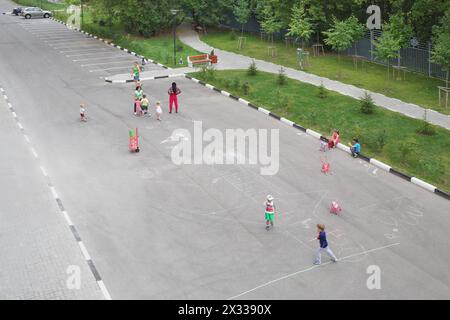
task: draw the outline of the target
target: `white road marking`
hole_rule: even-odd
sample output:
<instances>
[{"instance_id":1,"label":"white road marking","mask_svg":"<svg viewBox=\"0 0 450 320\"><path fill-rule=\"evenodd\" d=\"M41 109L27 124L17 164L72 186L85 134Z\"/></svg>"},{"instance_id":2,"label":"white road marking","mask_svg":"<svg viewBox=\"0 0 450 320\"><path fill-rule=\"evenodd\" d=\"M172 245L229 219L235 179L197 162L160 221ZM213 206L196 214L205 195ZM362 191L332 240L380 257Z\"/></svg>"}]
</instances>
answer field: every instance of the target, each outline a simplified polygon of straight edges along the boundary
<instances>
[{"instance_id":1,"label":"white road marking","mask_svg":"<svg viewBox=\"0 0 450 320\"><path fill-rule=\"evenodd\" d=\"M89 70L89 72L98 72L102 71L113 70L122 69L129 68L129 64L125 65L127 66L119 67L114 67L102 69Z\"/></svg>"},{"instance_id":2,"label":"white road marking","mask_svg":"<svg viewBox=\"0 0 450 320\"><path fill-rule=\"evenodd\" d=\"M54 43L48 43L48 41L45 41L49 46L54 47L67 44L77 44L77 45L85 43L85 44L90 43L92 43L93 42L89 40L85 40L81 39L79 40L75 40L62 42Z\"/></svg>"},{"instance_id":3,"label":"white road marking","mask_svg":"<svg viewBox=\"0 0 450 320\"><path fill-rule=\"evenodd\" d=\"M12 104L8 102L8 105L9 109L12 109Z\"/></svg>"},{"instance_id":4,"label":"white road marking","mask_svg":"<svg viewBox=\"0 0 450 320\"><path fill-rule=\"evenodd\" d=\"M80 45L69 46L65 46L51 47L56 50L64 49L77 48L81 49L86 48L93 48L97 47L99 48L103 47L99 44L98 44L92 43L94 44Z\"/></svg>"},{"instance_id":5,"label":"white road marking","mask_svg":"<svg viewBox=\"0 0 450 320\"><path fill-rule=\"evenodd\" d=\"M82 241L79 241L78 244L81 250L83 255L86 260L91 260L91 257L89 255L87 250L84 245Z\"/></svg>"},{"instance_id":6,"label":"white road marking","mask_svg":"<svg viewBox=\"0 0 450 320\"><path fill-rule=\"evenodd\" d=\"M304 269L298 271L279 278L270 281L235 296L229 298L226 300L231 300L247 294L254 291L267 286L274 283L299 274L307 272L320 267L321 266L326 265L332 263L332 261L328 261L330 262L322 263L322 265L314 265L308 268ZM395 246L401 244L399 243L396 243L392 244L364 251L341 258L338 258L338 261L340 261L361 255L364 255L368 253L376 251Z\"/></svg>"},{"instance_id":7,"label":"white road marking","mask_svg":"<svg viewBox=\"0 0 450 320\"><path fill-rule=\"evenodd\" d=\"M66 211L62 211L62 213L67 222L69 226L73 226L73 224L69 216Z\"/></svg>"},{"instance_id":8,"label":"white road marking","mask_svg":"<svg viewBox=\"0 0 450 320\"><path fill-rule=\"evenodd\" d=\"M104 57L90 58L82 59L72 60L75 62L87 61L92 60L110 59L114 59L119 58L124 56L112 56L110 57Z\"/></svg>"},{"instance_id":9,"label":"white road marking","mask_svg":"<svg viewBox=\"0 0 450 320\"><path fill-rule=\"evenodd\" d=\"M86 64L80 66L82 67L92 66L99 65L104 65L118 63L124 63L128 61L123 61L110 62L98 63ZM130 63L134 61L135 60L129 60Z\"/></svg>"},{"instance_id":10,"label":"white road marking","mask_svg":"<svg viewBox=\"0 0 450 320\"><path fill-rule=\"evenodd\" d=\"M108 49L92 49L94 50L89 50L83 51L81 52L92 51L94 52L86 53L82 53L66 55L66 57L70 57L85 56L89 55L104 54L111 50ZM64 53L64 51L60 51L60 53ZM112 55L115 52L111 52Z\"/></svg>"},{"instance_id":11,"label":"white road marking","mask_svg":"<svg viewBox=\"0 0 450 320\"><path fill-rule=\"evenodd\" d=\"M25 134L24 133L24 137L27 143L30 143L29 137Z\"/></svg>"},{"instance_id":12,"label":"white road marking","mask_svg":"<svg viewBox=\"0 0 450 320\"><path fill-rule=\"evenodd\" d=\"M55 199L58 199L59 198L57 193L55 187L51 186L50 189L52 194Z\"/></svg>"},{"instance_id":13,"label":"white road marking","mask_svg":"<svg viewBox=\"0 0 450 320\"><path fill-rule=\"evenodd\" d=\"M43 167L41 166L40 165L40 169L42 173L44 176L44 177L48 177L47 173Z\"/></svg>"},{"instance_id":14,"label":"white road marking","mask_svg":"<svg viewBox=\"0 0 450 320\"><path fill-rule=\"evenodd\" d=\"M14 112L12 112L13 117L16 118L17 118L17 114Z\"/></svg>"},{"instance_id":15,"label":"white road marking","mask_svg":"<svg viewBox=\"0 0 450 320\"><path fill-rule=\"evenodd\" d=\"M20 122L17 122L18 127L22 130L24 129Z\"/></svg>"},{"instance_id":16,"label":"white road marking","mask_svg":"<svg viewBox=\"0 0 450 320\"><path fill-rule=\"evenodd\" d=\"M34 157L37 159L39 158L38 154L37 153L33 147L31 147L31 152L32 152Z\"/></svg>"},{"instance_id":17,"label":"white road marking","mask_svg":"<svg viewBox=\"0 0 450 320\"><path fill-rule=\"evenodd\" d=\"M97 282L106 300L112 300L112 299L107 289L102 280L98 281Z\"/></svg>"}]
</instances>

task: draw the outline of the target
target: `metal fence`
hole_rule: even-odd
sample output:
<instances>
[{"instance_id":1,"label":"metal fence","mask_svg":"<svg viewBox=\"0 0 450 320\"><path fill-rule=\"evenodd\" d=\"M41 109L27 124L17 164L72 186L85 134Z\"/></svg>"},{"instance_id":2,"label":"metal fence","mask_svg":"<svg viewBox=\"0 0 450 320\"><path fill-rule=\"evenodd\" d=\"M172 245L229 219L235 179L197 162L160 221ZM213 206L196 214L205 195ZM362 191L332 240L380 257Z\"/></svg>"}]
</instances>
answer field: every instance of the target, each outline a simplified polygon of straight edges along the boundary
<instances>
[{"instance_id":1,"label":"metal fence","mask_svg":"<svg viewBox=\"0 0 450 320\"><path fill-rule=\"evenodd\" d=\"M422 43L414 39L411 42L411 46L400 49L400 57L397 59L392 59L389 63L392 65L403 67L408 71L418 72L429 76L445 80L447 75L446 71L443 70L442 66L431 62L430 60L432 47L430 42ZM372 42L383 33L379 30L367 31L365 36L349 49L348 48L347 55L360 55L373 62L378 64L387 65L385 61L378 60L373 53L374 50ZM261 33L261 26L253 16L245 26L244 24L244 31L260 35ZM234 17L234 15L230 13L228 22L220 26L231 29L240 30L241 27ZM285 33L281 32L275 35L275 39L284 40ZM310 44L317 41L314 38L309 41Z\"/></svg>"},{"instance_id":2,"label":"metal fence","mask_svg":"<svg viewBox=\"0 0 450 320\"><path fill-rule=\"evenodd\" d=\"M399 58L390 60L389 64L403 67L407 70L424 74L433 77L445 80L447 75L446 71L443 70L442 66L431 62L431 53L432 47L430 42L426 43L421 43L414 38L411 41L411 46L401 49L399 53ZM374 52L373 41L381 36L382 32L379 30L373 30L367 32L364 38L358 41L355 45L348 49L347 54L350 55L357 55L362 56L373 62L386 65L387 63L376 58Z\"/></svg>"}]
</instances>

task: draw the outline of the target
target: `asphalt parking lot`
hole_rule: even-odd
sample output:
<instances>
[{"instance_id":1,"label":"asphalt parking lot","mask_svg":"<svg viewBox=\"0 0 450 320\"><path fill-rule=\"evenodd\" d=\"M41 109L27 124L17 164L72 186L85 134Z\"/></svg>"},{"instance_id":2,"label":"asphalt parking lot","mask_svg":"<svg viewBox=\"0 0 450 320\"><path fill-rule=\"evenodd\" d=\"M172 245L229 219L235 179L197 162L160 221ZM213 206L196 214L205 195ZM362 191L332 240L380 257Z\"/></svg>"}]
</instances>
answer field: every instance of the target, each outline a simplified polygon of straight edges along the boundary
<instances>
[{"instance_id":1,"label":"asphalt parking lot","mask_svg":"<svg viewBox=\"0 0 450 320\"><path fill-rule=\"evenodd\" d=\"M0 82L39 158L35 159L26 144L13 150L8 148L9 130L18 130L13 117L1 119L8 130L0 130L0 141L6 149L21 156L11 157L11 163L30 170L9 178L16 184L19 193L29 184L44 203L35 215L50 209L55 215L42 215L42 222L50 226L44 233L66 234L59 240L48 237L41 250L56 253L58 241L80 264L84 262L78 249L68 227L55 222L59 218L56 207L45 202L51 193L36 172L41 166L46 171L113 299L448 299L450 291L448 232L450 206L448 201L338 150L327 153L334 174L325 176L321 172L319 142L312 137L185 78L175 78L182 91L179 114L168 114L167 90L173 79L146 81L143 86L153 106L158 99L163 105L162 122L156 121L153 117L133 117L131 84L118 85L106 83L101 77L127 72L135 58L121 51L50 20L26 20L6 15L0 17ZM279 129L280 166L277 175L261 176L258 165L175 165L171 158L175 129L185 129L193 135L194 121L202 121L203 129ZM13 264L0 257L0 269L8 276L19 278L26 274L26 281L11 287L1 287L0 296L23 298L32 286L36 292L45 292L37 298L68 298L97 297L98 289L90 282L85 291L77 295L63 295L64 279L53 284L51 294L47 292L25 262ZM329 244L340 260L336 265L325 258L322 266L313 266L313 256L318 245L315 239L315 226L319 222L327 226ZM20 208L8 205L8 198L31 208L37 199L26 197L5 197L0 203L3 222L11 229L30 218L23 214L13 224L6 213L14 215ZM264 228L264 198L272 193L279 211L274 229L268 232ZM375 265L381 269L381 290L369 290L367 268ZM131 154L128 150L128 130L137 127L140 131L140 154ZM26 253L12 236L0 236L0 245L19 255ZM54 259L45 261L64 274L69 262L56 254ZM330 215L329 207L331 200L339 200L343 208L342 216ZM78 108L81 101L86 104L88 122L79 122ZM93 280L89 269L84 265L81 277ZM0 183L0 193L5 194L11 185L4 181ZM0 11L11 7L10 1L0 0ZM38 230L40 226L30 225L30 230Z\"/></svg>"}]
</instances>

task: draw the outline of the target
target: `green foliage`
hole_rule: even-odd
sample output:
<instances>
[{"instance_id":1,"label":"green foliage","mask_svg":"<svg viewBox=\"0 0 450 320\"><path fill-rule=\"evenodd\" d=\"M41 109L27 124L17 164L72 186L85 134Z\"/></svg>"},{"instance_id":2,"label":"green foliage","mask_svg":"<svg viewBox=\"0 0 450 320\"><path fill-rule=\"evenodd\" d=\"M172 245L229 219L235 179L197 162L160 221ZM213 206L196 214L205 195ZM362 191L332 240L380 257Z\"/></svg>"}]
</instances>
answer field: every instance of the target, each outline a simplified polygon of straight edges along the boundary
<instances>
[{"instance_id":1,"label":"green foliage","mask_svg":"<svg viewBox=\"0 0 450 320\"><path fill-rule=\"evenodd\" d=\"M253 59L247 70L247 74L250 76L256 76L258 72L258 70L256 64L254 60Z\"/></svg>"},{"instance_id":2,"label":"green foliage","mask_svg":"<svg viewBox=\"0 0 450 320\"><path fill-rule=\"evenodd\" d=\"M306 17L304 7L299 4L295 4L292 8L291 20L289 24L289 32L286 34L289 36L296 37L300 37L302 40L302 49L304 45L304 40L309 40L310 36L314 32L312 28L312 24L308 18Z\"/></svg>"},{"instance_id":3,"label":"green foliage","mask_svg":"<svg viewBox=\"0 0 450 320\"><path fill-rule=\"evenodd\" d=\"M382 36L374 41L373 44L375 49L373 53L379 59L386 62L387 64L388 78L389 76L389 64L391 59L398 58L399 54L399 51L401 47L400 43L400 39L394 37L394 35L389 32L383 32Z\"/></svg>"},{"instance_id":4,"label":"green foliage","mask_svg":"<svg viewBox=\"0 0 450 320\"><path fill-rule=\"evenodd\" d=\"M322 99L324 99L328 96L328 92L325 88L323 84L323 82L321 82L321 84L318 88L318 97Z\"/></svg>"},{"instance_id":5,"label":"green foliage","mask_svg":"<svg viewBox=\"0 0 450 320\"><path fill-rule=\"evenodd\" d=\"M354 54L357 54L356 49L356 42L361 39L364 35L366 31L366 27L363 24L359 23L358 19L354 16L352 14L346 21L347 27L352 39L352 41L355 45L354 47L355 51Z\"/></svg>"},{"instance_id":6,"label":"green foliage","mask_svg":"<svg viewBox=\"0 0 450 320\"><path fill-rule=\"evenodd\" d=\"M233 12L237 21L241 24L242 28L242 35L244 31L244 26L248 21L250 17L251 11L250 7L247 0L237 0L237 2L234 6Z\"/></svg>"},{"instance_id":7,"label":"green foliage","mask_svg":"<svg viewBox=\"0 0 450 320\"><path fill-rule=\"evenodd\" d=\"M379 151L382 151L387 142L387 135L386 130L380 130L382 131L378 131L375 135L375 144Z\"/></svg>"},{"instance_id":8,"label":"green foliage","mask_svg":"<svg viewBox=\"0 0 450 320\"><path fill-rule=\"evenodd\" d=\"M328 45L330 46L339 53L347 49L351 46L353 39L353 35L350 29L351 26L345 21L340 21L333 17L333 26L327 31L322 32L326 37L324 41Z\"/></svg>"},{"instance_id":9,"label":"green foliage","mask_svg":"<svg viewBox=\"0 0 450 320\"><path fill-rule=\"evenodd\" d=\"M285 85L287 81L287 77L285 73L285 71L283 67L281 67L278 74L277 80L277 84L281 86Z\"/></svg>"},{"instance_id":10,"label":"green foliage","mask_svg":"<svg viewBox=\"0 0 450 320\"><path fill-rule=\"evenodd\" d=\"M229 38L232 40L236 40L237 39L237 35L235 31L233 30L231 30L229 34Z\"/></svg>"},{"instance_id":11,"label":"green foliage","mask_svg":"<svg viewBox=\"0 0 450 320\"><path fill-rule=\"evenodd\" d=\"M365 114L373 114L375 111L375 106L372 98L370 94L366 91L363 97L361 97L360 102L360 111Z\"/></svg>"},{"instance_id":12,"label":"green foliage","mask_svg":"<svg viewBox=\"0 0 450 320\"><path fill-rule=\"evenodd\" d=\"M413 33L412 27L406 22L402 14L393 14L389 19L389 23L383 26L383 32L389 33L391 37L399 42L400 47L405 47L409 45L409 41Z\"/></svg>"},{"instance_id":13,"label":"green foliage","mask_svg":"<svg viewBox=\"0 0 450 320\"><path fill-rule=\"evenodd\" d=\"M228 78L225 79L224 78L222 82L225 88L228 89L232 88L232 81Z\"/></svg>"},{"instance_id":14,"label":"green foliage","mask_svg":"<svg viewBox=\"0 0 450 320\"><path fill-rule=\"evenodd\" d=\"M232 89L233 89L237 91L239 90L241 86L241 82L239 78L237 77L236 76L233 80L232 85Z\"/></svg>"},{"instance_id":15,"label":"green foliage","mask_svg":"<svg viewBox=\"0 0 450 320\"><path fill-rule=\"evenodd\" d=\"M262 28L267 34L271 35L272 45L274 41L273 35L281 30L283 26L283 22L281 20L279 12L275 11L274 5L277 1L267 1L266 5L265 5L261 11L260 18L260 23Z\"/></svg>"},{"instance_id":16,"label":"green foliage","mask_svg":"<svg viewBox=\"0 0 450 320\"><path fill-rule=\"evenodd\" d=\"M450 8L445 16L441 19L440 24L433 29L433 47L431 61L442 65L447 72L446 85L448 88L448 82L450 67Z\"/></svg>"},{"instance_id":17,"label":"green foliage","mask_svg":"<svg viewBox=\"0 0 450 320\"><path fill-rule=\"evenodd\" d=\"M248 95L250 92L251 88L249 82L244 82L242 85L242 91L244 95Z\"/></svg>"},{"instance_id":18,"label":"green foliage","mask_svg":"<svg viewBox=\"0 0 450 320\"><path fill-rule=\"evenodd\" d=\"M434 126L430 124L427 120L427 112L425 109L425 111L422 124L421 125L417 130L417 133L427 136L431 136L436 134L436 130Z\"/></svg>"}]
</instances>

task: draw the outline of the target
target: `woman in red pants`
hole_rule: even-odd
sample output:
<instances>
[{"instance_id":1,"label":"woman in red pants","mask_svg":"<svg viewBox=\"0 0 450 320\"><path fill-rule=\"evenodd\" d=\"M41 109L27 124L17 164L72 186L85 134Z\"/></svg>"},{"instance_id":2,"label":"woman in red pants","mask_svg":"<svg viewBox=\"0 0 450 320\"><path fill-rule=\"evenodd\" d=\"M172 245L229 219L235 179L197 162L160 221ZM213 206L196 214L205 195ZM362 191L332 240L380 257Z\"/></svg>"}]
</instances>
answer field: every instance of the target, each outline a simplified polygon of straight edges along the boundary
<instances>
[{"instance_id":1,"label":"woman in red pants","mask_svg":"<svg viewBox=\"0 0 450 320\"><path fill-rule=\"evenodd\" d=\"M170 87L168 91L169 97L169 101L170 109L169 113L172 113L172 108L174 103L175 105L175 109L177 114L178 112L178 100L177 96L182 93L181 92L181 91L177 86L175 82L173 82L171 87Z\"/></svg>"}]
</instances>

